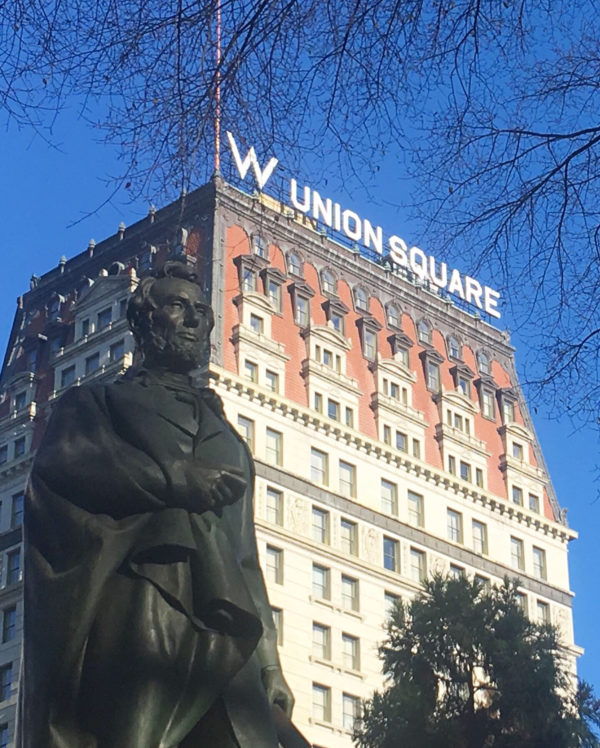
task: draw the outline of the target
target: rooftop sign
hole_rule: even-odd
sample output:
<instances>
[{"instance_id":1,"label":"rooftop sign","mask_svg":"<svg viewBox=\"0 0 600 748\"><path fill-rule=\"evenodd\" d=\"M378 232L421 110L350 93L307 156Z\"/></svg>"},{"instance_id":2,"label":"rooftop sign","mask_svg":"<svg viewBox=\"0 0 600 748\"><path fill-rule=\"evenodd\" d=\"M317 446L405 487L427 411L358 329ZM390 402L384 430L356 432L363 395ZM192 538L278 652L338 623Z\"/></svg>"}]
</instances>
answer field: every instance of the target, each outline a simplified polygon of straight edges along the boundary
<instances>
[{"instance_id":1,"label":"rooftop sign","mask_svg":"<svg viewBox=\"0 0 600 748\"><path fill-rule=\"evenodd\" d=\"M498 308L499 293L490 287L481 285L477 280L468 276L427 254L417 246L408 246L404 239L393 234L385 242L382 228L328 198L323 198L317 191L306 185L299 189L296 178L291 178L289 184L289 203L296 210L343 234L350 240L388 258L396 268L405 268L421 280L457 296L493 317L500 319ZM260 165L253 147L248 150L246 156L242 158L233 135L227 132L232 155L241 179L245 179L251 167L258 187L261 191L272 175L278 163L278 159L272 157L263 169Z\"/></svg>"}]
</instances>

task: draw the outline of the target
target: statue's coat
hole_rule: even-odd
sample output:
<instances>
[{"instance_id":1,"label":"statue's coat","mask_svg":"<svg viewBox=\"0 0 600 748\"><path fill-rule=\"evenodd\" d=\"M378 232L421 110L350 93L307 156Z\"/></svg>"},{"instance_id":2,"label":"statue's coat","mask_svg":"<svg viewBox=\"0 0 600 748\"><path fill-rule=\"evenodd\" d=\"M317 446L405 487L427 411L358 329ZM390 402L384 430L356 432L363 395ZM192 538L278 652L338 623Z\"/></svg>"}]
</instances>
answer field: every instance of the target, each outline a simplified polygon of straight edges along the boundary
<instances>
[{"instance_id":1,"label":"statue's coat","mask_svg":"<svg viewBox=\"0 0 600 748\"><path fill-rule=\"evenodd\" d=\"M204 715L225 712L241 747L266 748L277 746L266 694L260 682L262 667L277 665L276 635L257 556L252 504L254 469L247 447L223 416L221 400L212 391L179 384L174 376L144 372L115 384L72 388L57 404L34 462L26 503L26 598L23 739L24 748L166 748L201 745L205 742L184 740ZM201 511L174 464L184 458L211 467L230 465L241 470L248 486L241 499L216 511Z\"/></svg>"}]
</instances>

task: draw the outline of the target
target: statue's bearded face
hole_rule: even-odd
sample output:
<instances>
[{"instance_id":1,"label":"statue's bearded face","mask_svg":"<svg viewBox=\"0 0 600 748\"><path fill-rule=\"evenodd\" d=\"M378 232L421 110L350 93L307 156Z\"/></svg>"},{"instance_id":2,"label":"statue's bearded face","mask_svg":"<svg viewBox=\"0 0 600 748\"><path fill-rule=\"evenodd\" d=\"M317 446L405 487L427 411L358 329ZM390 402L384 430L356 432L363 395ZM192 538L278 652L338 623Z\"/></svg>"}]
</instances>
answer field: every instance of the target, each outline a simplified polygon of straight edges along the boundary
<instances>
[{"instance_id":1,"label":"statue's bearded face","mask_svg":"<svg viewBox=\"0 0 600 748\"><path fill-rule=\"evenodd\" d=\"M150 294L156 308L150 311L150 324L147 336L143 343L146 366L160 366L172 371L187 372L208 360L209 337L212 324L212 312L199 286L184 279L168 277L156 281L152 286Z\"/></svg>"}]
</instances>

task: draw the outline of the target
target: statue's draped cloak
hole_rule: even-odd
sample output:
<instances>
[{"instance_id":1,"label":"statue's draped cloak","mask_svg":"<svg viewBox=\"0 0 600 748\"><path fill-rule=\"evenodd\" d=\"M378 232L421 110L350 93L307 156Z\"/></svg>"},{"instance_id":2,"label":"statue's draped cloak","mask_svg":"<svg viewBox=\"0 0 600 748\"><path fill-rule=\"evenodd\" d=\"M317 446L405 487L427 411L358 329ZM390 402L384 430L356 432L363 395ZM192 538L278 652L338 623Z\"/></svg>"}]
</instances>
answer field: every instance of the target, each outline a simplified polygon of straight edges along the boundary
<instances>
[{"instance_id":1,"label":"statue's draped cloak","mask_svg":"<svg viewBox=\"0 0 600 748\"><path fill-rule=\"evenodd\" d=\"M24 703L21 717L23 748L166 748L202 745L203 735L192 743L184 739L206 713L225 713L242 748L274 748L277 744L261 677L261 668L278 663L275 632L257 555L252 506L254 470L247 447L224 418L220 399L210 390L184 386L171 379L143 372L135 378L105 386L84 386L70 389L55 408L33 466L26 501L25 628ZM208 467L230 465L241 469L248 486L242 499L218 511L202 511L177 466L187 459Z\"/></svg>"}]
</instances>

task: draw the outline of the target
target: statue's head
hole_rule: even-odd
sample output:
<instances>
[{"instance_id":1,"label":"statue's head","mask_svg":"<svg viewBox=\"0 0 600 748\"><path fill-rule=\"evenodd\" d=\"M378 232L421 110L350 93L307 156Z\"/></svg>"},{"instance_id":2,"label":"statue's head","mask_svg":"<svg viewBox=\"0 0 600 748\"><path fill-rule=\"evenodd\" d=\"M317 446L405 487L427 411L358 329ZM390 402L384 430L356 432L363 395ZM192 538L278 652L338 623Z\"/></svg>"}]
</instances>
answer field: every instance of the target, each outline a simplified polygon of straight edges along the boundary
<instances>
[{"instance_id":1,"label":"statue's head","mask_svg":"<svg viewBox=\"0 0 600 748\"><path fill-rule=\"evenodd\" d=\"M214 325L214 314L198 282L194 269L180 262L166 262L160 272L141 281L129 302L127 313L128 320L137 344L144 356L144 363L149 368L161 368L176 372L185 373L208 362L210 349L209 342L210 333Z\"/></svg>"}]
</instances>

